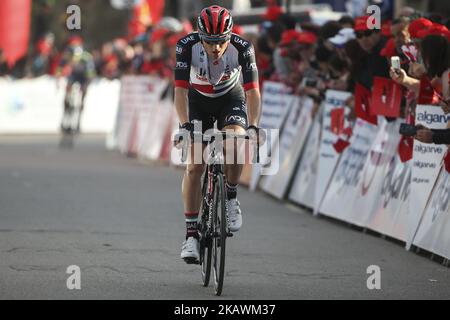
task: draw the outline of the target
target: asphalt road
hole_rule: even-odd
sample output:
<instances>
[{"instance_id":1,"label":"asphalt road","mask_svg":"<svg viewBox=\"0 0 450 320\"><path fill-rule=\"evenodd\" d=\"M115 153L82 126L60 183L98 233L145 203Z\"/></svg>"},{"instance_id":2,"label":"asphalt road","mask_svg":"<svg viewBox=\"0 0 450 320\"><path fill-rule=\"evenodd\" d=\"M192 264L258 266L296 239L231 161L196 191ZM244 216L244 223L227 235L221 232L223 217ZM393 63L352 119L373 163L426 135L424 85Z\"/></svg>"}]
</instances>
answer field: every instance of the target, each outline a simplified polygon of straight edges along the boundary
<instances>
[{"instance_id":1,"label":"asphalt road","mask_svg":"<svg viewBox=\"0 0 450 320\"><path fill-rule=\"evenodd\" d=\"M179 256L184 230L180 185L182 171L159 164L150 164L127 158L115 152L105 150L103 137L83 137L72 151L59 149L57 137L0 137L0 299L167 299L174 300L197 299L410 299L450 299L450 270L427 258L407 251L399 244L360 232L340 223L313 217L310 213L279 202L259 193L251 193L241 187L240 198L244 213L244 227L227 245L227 270L222 298L214 297L213 287L202 288L199 266L185 265ZM376 264L381 268L381 290L367 289L367 267ZM69 276L66 272L70 265L79 265L81 272L81 290L68 290L66 283Z\"/></svg>"}]
</instances>

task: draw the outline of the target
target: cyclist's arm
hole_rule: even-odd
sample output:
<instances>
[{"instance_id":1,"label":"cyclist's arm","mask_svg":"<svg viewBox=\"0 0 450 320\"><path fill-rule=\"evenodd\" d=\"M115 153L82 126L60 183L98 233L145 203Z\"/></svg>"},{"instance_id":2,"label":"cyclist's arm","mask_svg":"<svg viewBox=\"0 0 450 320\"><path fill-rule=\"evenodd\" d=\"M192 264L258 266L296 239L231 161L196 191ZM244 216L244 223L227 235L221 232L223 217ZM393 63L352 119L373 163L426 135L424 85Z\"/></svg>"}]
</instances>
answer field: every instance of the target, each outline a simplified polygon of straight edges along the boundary
<instances>
[{"instance_id":1,"label":"cyclist's arm","mask_svg":"<svg viewBox=\"0 0 450 320\"><path fill-rule=\"evenodd\" d=\"M184 46L180 40L176 47L176 55L175 78L175 105L176 109L179 119L180 124L183 124L189 121L188 112L188 95L190 75L191 57L192 54L190 46Z\"/></svg>"},{"instance_id":2,"label":"cyclist's arm","mask_svg":"<svg viewBox=\"0 0 450 320\"><path fill-rule=\"evenodd\" d=\"M254 48L250 42L240 54L239 58L242 69L243 86L245 91L246 91L249 126L253 126L258 127L260 121L261 111L261 96L259 88L259 79Z\"/></svg>"},{"instance_id":3,"label":"cyclist's arm","mask_svg":"<svg viewBox=\"0 0 450 320\"><path fill-rule=\"evenodd\" d=\"M175 90L175 105L179 120L180 124L183 124L189 121L188 114L188 89L180 87L176 87Z\"/></svg>"},{"instance_id":4,"label":"cyclist's arm","mask_svg":"<svg viewBox=\"0 0 450 320\"><path fill-rule=\"evenodd\" d=\"M250 90L246 92L247 97L247 101L248 115L249 126L252 126L259 127L260 120L261 116L261 97L260 90L257 88Z\"/></svg>"}]
</instances>

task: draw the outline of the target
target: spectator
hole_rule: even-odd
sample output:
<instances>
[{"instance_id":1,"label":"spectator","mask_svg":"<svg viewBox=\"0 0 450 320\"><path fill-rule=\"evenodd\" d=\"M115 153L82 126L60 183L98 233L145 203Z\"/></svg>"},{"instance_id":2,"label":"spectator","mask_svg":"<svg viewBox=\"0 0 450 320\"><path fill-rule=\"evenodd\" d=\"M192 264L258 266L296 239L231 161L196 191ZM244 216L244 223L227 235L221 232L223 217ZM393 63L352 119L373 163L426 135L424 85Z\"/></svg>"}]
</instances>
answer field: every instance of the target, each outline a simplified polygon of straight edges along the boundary
<instances>
[{"instance_id":1,"label":"spectator","mask_svg":"<svg viewBox=\"0 0 450 320\"><path fill-rule=\"evenodd\" d=\"M446 99L450 98L449 91L449 83L450 53L449 42L443 35L427 35L422 41L421 46L421 54L427 74L436 91ZM400 70L400 74L396 74L392 68L390 73L393 80L413 91L418 95L420 87L420 80L407 75L404 70Z\"/></svg>"},{"instance_id":2,"label":"spectator","mask_svg":"<svg viewBox=\"0 0 450 320\"><path fill-rule=\"evenodd\" d=\"M423 126L417 126L418 129L415 138L416 139L421 142L431 144L431 143L438 144L443 144L450 145L450 129L437 130L435 129L430 129Z\"/></svg>"},{"instance_id":3,"label":"spectator","mask_svg":"<svg viewBox=\"0 0 450 320\"><path fill-rule=\"evenodd\" d=\"M354 27L354 19L352 17L348 16L342 16L338 21L342 28L346 28L353 29Z\"/></svg>"},{"instance_id":4,"label":"spectator","mask_svg":"<svg viewBox=\"0 0 450 320\"><path fill-rule=\"evenodd\" d=\"M389 66L386 59L382 57L380 53L385 44L385 39L384 41L379 30L375 29L372 30L368 29L368 15L357 19L355 23L355 32L358 43L366 54L360 69L355 75L356 76L355 80L366 88L371 89L373 82L373 78L376 76L388 78L389 76Z\"/></svg>"},{"instance_id":5,"label":"spectator","mask_svg":"<svg viewBox=\"0 0 450 320\"><path fill-rule=\"evenodd\" d=\"M8 75L9 69L6 58L3 51L0 47L0 77Z\"/></svg>"}]
</instances>

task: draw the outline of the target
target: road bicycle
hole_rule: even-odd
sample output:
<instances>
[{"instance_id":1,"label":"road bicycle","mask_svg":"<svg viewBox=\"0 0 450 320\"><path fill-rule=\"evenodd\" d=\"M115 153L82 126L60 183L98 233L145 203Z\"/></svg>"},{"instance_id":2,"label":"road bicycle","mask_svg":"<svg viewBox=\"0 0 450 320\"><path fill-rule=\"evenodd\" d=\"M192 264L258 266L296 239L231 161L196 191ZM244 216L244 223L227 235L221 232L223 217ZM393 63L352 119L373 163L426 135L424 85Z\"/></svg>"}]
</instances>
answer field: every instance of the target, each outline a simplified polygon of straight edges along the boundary
<instances>
[{"instance_id":1,"label":"road bicycle","mask_svg":"<svg viewBox=\"0 0 450 320\"><path fill-rule=\"evenodd\" d=\"M225 132L217 132L212 135L207 135L199 133L193 133L195 142L197 137L201 137L201 141L206 142L209 149L208 157L206 163L206 168L202 178L202 196L200 210L200 216L198 224L200 248L200 262L203 287L209 287L211 268L213 272L215 294L219 297L222 293L225 271L226 245L227 238L232 237L233 233L229 229L229 225L226 202L226 177L224 171L223 143L215 143L218 136L222 138L222 141L232 138L239 141L239 139L250 140L249 135L242 135L232 134ZM188 143L184 143L182 150L182 161L186 162L187 154ZM257 161L259 161L259 152L257 152ZM257 141L257 146L259 150L259 141ZM174 140L178 143L178 139Z\"/></svg>"},{"instance_id":2,"label":"road bicycle","mask_svg":"<svg viewBox=\"0 0 450 320\"><path fill-rule=\"evenodd\" d=\"M79 132L79 129L81 114L82 94L81 85L75 81L72 85L67 97L67 106L64 110L64 113L61 122L61 137L60 146L69 148L73 147L75 135Z\"/></svg>"}]
</instances>

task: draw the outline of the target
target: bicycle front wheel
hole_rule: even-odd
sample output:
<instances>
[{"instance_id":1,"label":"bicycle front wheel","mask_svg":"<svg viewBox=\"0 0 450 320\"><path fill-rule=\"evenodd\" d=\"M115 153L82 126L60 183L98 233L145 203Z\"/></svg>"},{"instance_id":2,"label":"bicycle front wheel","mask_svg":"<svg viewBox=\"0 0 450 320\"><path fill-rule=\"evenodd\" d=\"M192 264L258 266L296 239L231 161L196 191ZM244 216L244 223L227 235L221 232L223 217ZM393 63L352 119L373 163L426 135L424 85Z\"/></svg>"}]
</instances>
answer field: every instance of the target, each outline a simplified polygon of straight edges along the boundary
<instances>
[{"instance_id":1,"label":"bicycle front wheel","mask_svg":"<svg viewBox=\"0 0 450 320\"><path fill-rule=\"evenodd\" d=\"M201 216L201 221L199 226L200 238L200 258L201 270L203 286L206 287L209 285L211 271L212 253L212 242L208 226L209 212L209 207L206 202L208 181L208 172L205 172L204 175L202 189L202 201L200 210Z\"/></svg>"},{"instance_id":2,"label":"bicycle front wheel","mask_svg":"<svg viewBox=\"0 0 450 320\"><path fill-rule=\"evenodd\" d=\"M227 223L225 203L225 189L224 178L222 174L218 174L215 183L214 190L213 223L213 230L214 232L212 250L213 248L213 260L214 280L214 284L216 295L220 296L222 293L225 269L225 257L227 233Z\"/></svg>"}]
</instances>

